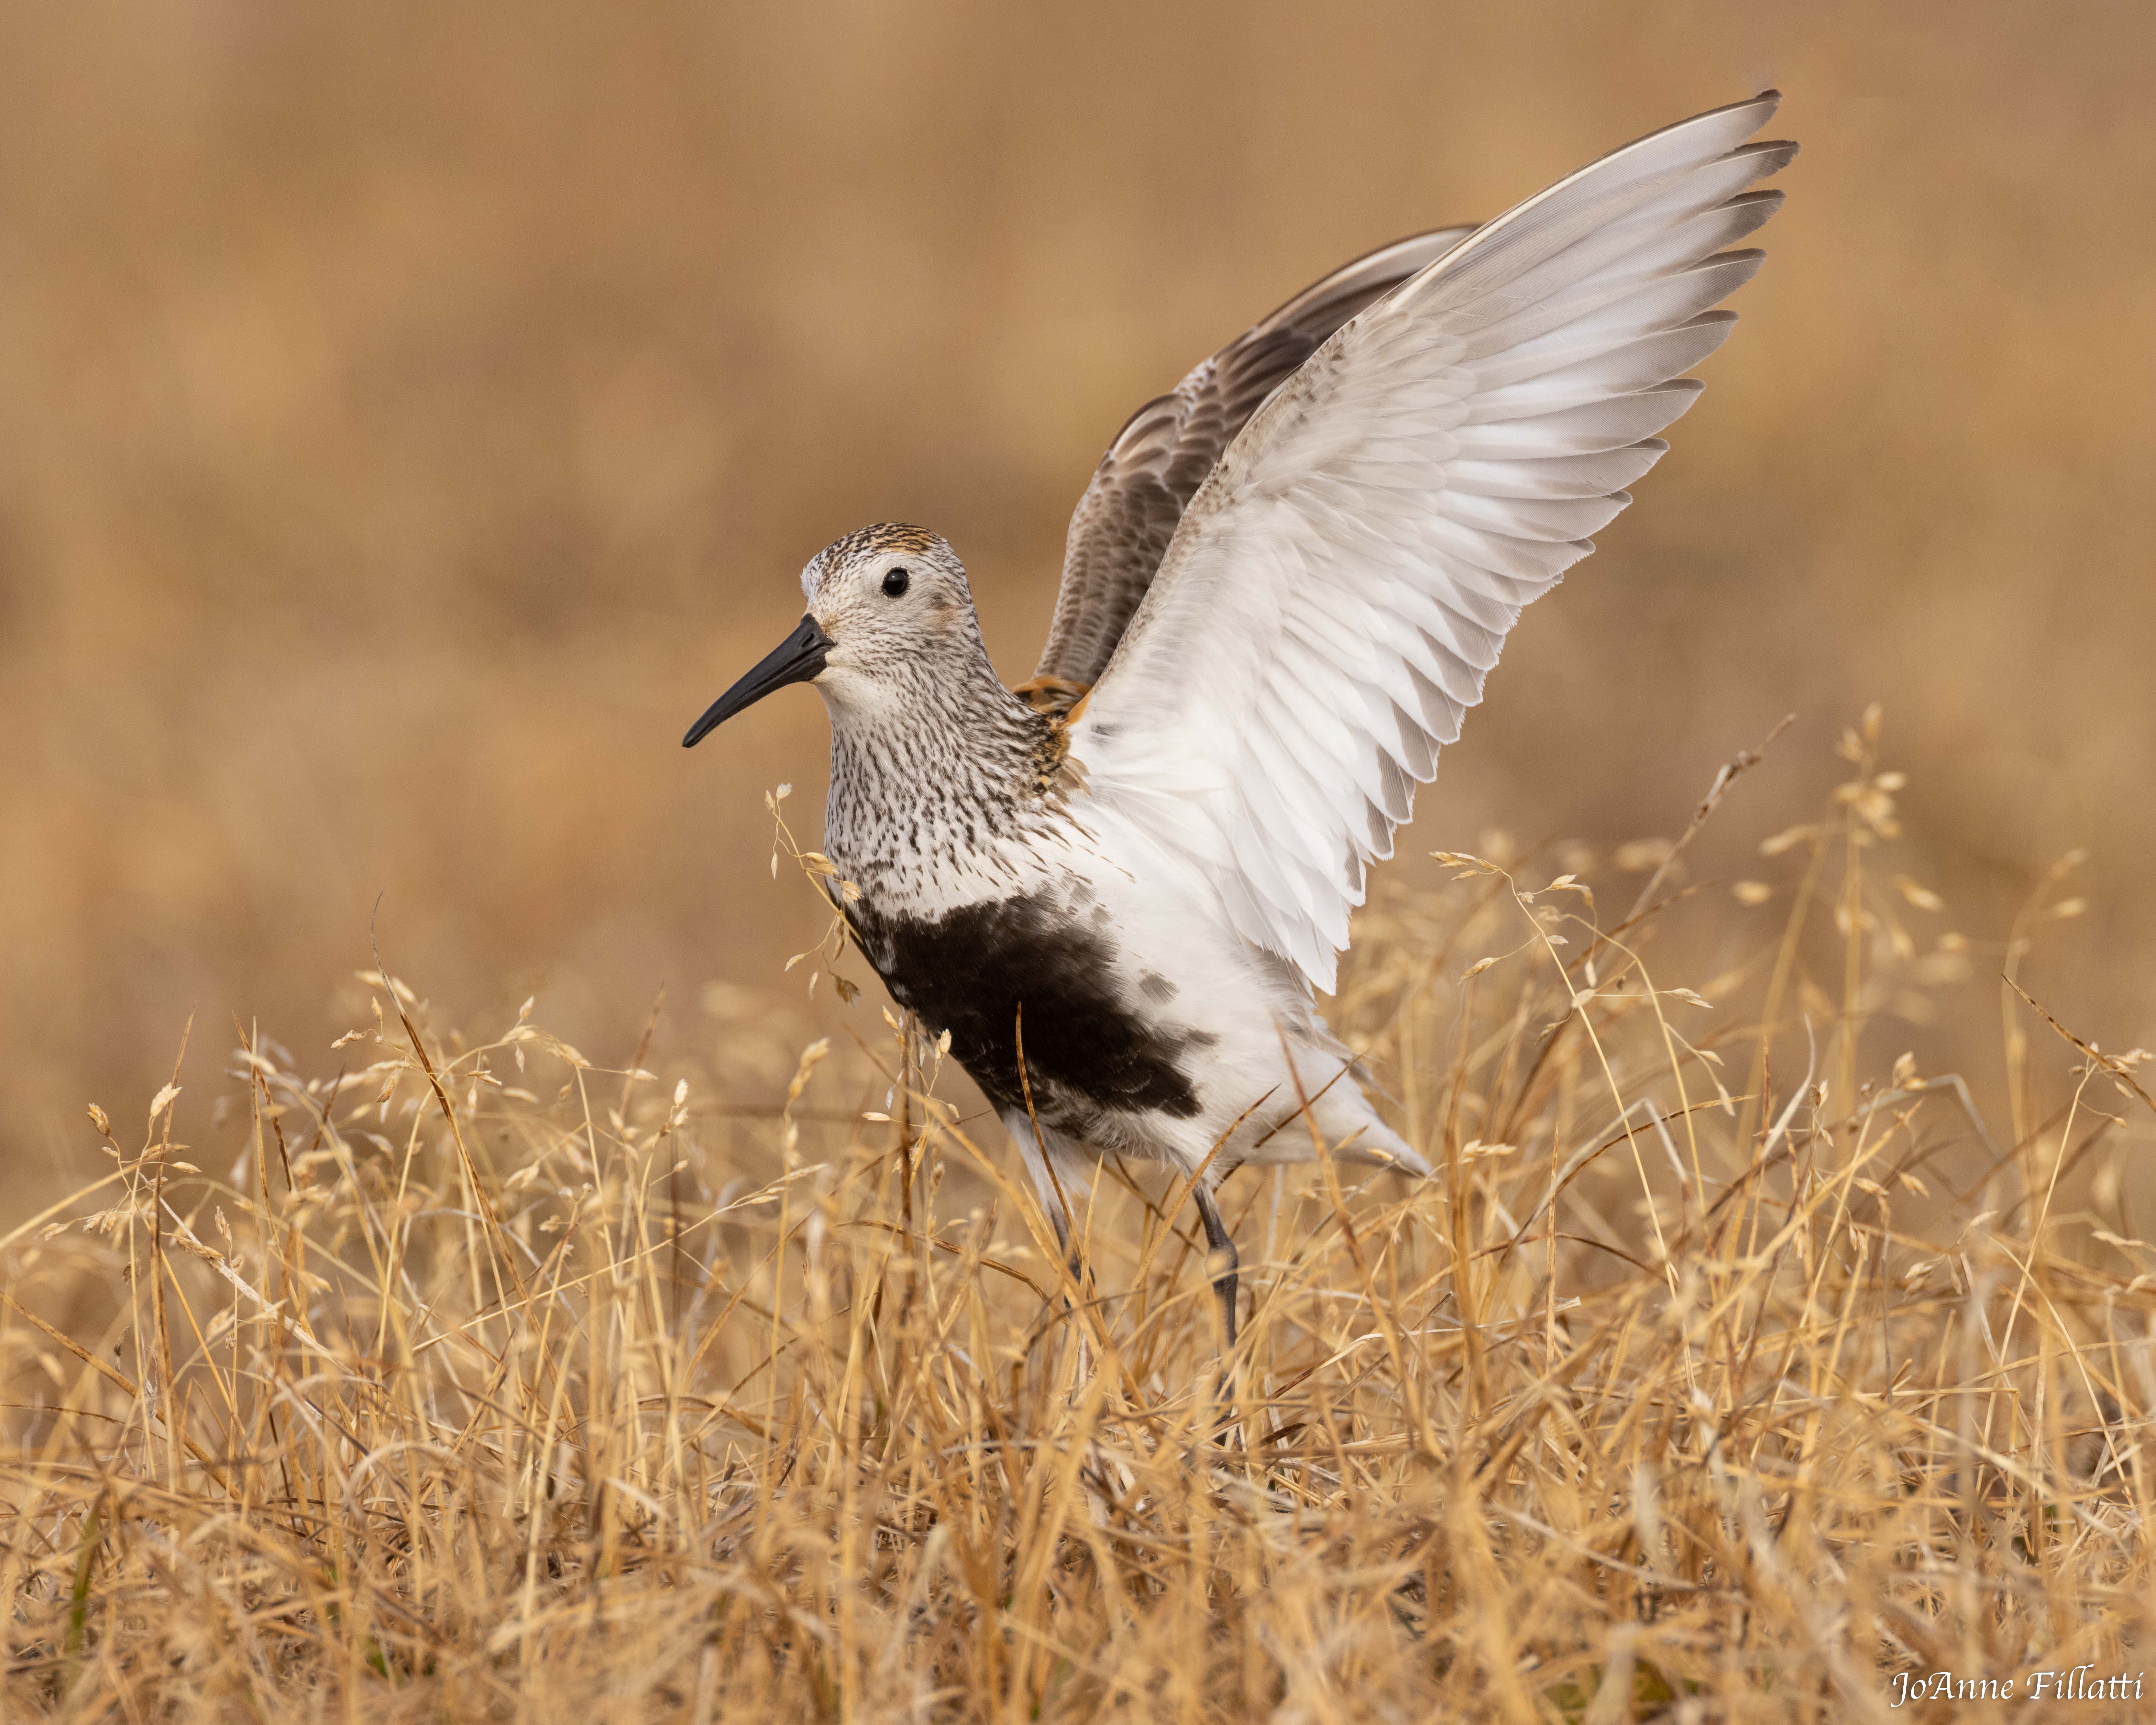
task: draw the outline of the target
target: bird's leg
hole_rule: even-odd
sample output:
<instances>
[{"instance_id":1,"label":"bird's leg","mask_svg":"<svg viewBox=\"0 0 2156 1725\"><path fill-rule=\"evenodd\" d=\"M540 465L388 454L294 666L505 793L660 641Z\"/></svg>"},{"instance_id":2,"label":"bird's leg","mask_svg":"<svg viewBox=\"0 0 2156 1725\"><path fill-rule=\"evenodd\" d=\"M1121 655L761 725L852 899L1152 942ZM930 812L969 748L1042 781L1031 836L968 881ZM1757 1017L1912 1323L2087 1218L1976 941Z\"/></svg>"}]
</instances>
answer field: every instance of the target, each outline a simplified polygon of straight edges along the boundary
<instances>
[{"instance_id":1,"label":"bird's leg","mask_svg":"<svg viewBox=\"0 0 2156 1725\"><path fill-rule=\"evenodd\" d=\"M1072 1228L1060 1201L1046 1206L1075 1286L1082 1298L1086 1284L1087 1267L1083 1250L1075 1241Z\"/></svg>"},{"instance_id":2,"label":"bird's leg","mask_svg":"<svg viewBox=\"0 0 2156 1725\"><path fill-rule=\"evenodd\" d=\"M1074 1231L1060 1190L1050 1193L1044 1207L1054 1228L1071 1276L1072 1294L1064 1297L1065 1310L1075 1316L1078 1304L1086 1299L1088 1268L1083 1250L1075 1240ZM1091 1347L1083 1325L1076 1328L1077 1377L1081 1383L1091 1371Z\"/></svg>"},{"instance_id":3,"label":"bird's leg","mask_svg":"<svg viewBox=\"0 0 2156 1725\"><path fill-rule=\"evenodd\" d=\"M1059 1196L1051 1192L1043 1207L1055 1232L1060 1248L1075 1268L1075 1254L1071 1244L1071 1230Z\"/></svg>"},{"instance_id":4,"label":"bird's leg","mask_svg":"<svg viewBox=\"0 0 2156 1725\"><path fill-rule=\"evenodd\" d=\"M1074 1219L1070 1198L1050 1158L1050 1142L1031 1111L1029 1086L1029 1111L1022 1116L1015 1113L1006 1117L1006 1124L1017 1143L1040 1198L1041 1208L1054 1229L1079 1300L1086 1298L1087 1270L1083 1252L1075 1238Z\"/></svg>"},{"instance_id":5,"label":"bird's leg","mask_svg":"<svg viewBox=\"0 0 2156 1725\"><path fill-rule=\"evenodd\" d=\"M1086 1298L1088 1268L1083 1250L1075 1240L1073 1227L1060 1188L1046 1188L1043 1193L1043 1208L1055 1232L1060 1249L1063 1251L1078 1301ZM1076 1301L1065 1298L1066 1309L1075 1311Z\"/></svg>"},{"instance_id":6,"label":"bird's leg","mask_svg":"<svg viewBox=\"0 0 2156 1725\"><path fill-rule=\"evenodd\" d=\"M1224 1339L1224 1352L1233 1351L1237 1332L1236 1316L1239 1258L1235 1244L1210 1192L1201 1183L1194 1187L1193 1196L1200 1214L1210 1251L1209 1263L1224 1256L1225 1265L1214 1277L1213 1286L1220 1306Z\"/></svg>"}]
</instances>

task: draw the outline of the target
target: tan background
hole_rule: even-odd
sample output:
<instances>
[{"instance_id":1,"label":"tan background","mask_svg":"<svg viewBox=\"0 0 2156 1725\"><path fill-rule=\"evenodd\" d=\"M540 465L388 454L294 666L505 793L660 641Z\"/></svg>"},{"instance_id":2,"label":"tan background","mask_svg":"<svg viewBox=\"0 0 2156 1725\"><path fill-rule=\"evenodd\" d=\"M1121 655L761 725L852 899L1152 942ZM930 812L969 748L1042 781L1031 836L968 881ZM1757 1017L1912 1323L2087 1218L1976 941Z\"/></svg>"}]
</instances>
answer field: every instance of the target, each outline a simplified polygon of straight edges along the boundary
<instances>
[{"instance_id":1,"label":"tan background","mask_svg":"<svg viewBox=\"0 0 2156 1725\"><path fill-rule=\"evenodd\" d=\"M1676 828L1716 762L1792 708L1802 714L1733 830L1800 818L1833 773L1825 743L1868 698L1884 696L1917 860L1972 935L1996 937L2035 871L2082 843L2096 910L2053 937L2031 973L2107 1045L2155 1042L2152 626L2152 15L2127 6L917 6L20 4L0 8L0 1155L16 1203L90 1163L85 1100L134 1116L197 1013L187 1081L213 1089L236 1010L321 1066L377 896L386 956L456 1012L490 1012L539 985L551 1023L618 1060L662 982L674 1038L714 1038L706 984L763 985L817 924L798 880L771 884L759 787L790 778L813 837L825 732L819 702L792 691L684 756L684 725L798 613L798 567L837 532L886 516L937 526L969 560L999 664L1021 675L1045 624L1064 519L1103 442L1136 403L1317 272L1406 230L1487 215L1635 134L1772 83L1790 92L1779 130L1804 142L1738 335L1606 548L1526 621L1405 850L1471 843L1487 824L1612 841Z\"/></svg>"}]
</instances>

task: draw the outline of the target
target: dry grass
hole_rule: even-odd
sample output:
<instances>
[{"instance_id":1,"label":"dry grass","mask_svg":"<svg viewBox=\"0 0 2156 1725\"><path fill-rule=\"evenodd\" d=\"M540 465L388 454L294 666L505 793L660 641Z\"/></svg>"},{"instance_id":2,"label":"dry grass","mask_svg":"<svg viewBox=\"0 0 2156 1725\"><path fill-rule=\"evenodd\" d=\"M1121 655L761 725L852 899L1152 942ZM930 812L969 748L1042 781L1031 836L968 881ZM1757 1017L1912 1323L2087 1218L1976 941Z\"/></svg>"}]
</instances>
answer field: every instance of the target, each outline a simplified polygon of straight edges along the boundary
<instances>
[{"instance_id":1,"label":"dry grass","mask_svg":"<svg viewBox=\"0 0 2156 1725\"><path fill-rule=\"evenodd\" d=\"M1246 1333L1224 1384L1203 1258L1178 1194L1148 1175L1104 1179L1089 1222L1097 1285L1078 1306L1005 1150L932 1099L934 1053L890 1034L804 1055L783 1110L713 1096L702 1076L596 1067L526 1019L475 1040L435 1023L409 988L370 975L373 1014L321 1077L253 1037L213 1155L176 1138L193 1099L157 1098L139 1147L98 1121L113 1168L49 1227L8 1240L8 1411L0 1548L12 1606L6 1717L1379 1719L1869 1718L1889 1711L1895 1671L2136 1673L2148 1602L2155 1301L2119 1169L2150 1123L2132 1061L2094 1055L2005 992L2010 1122L1984 1123L1955 1081L1893 1060L1881 1009L1913 994L1966 1014L1997 966L1969 942L1914 937L1928 896L1894 876L1894 776L1877 770L1875 725L1845 739L1855 775L1817 820L1770 842L1760 884L1681 890L1682 860L1649 884L1563 853L1461 862L1451 888L1372 911L1337 1019L1373 1053L1437 1178L1242 1172L1224 1190L1245 1260ZM1737 956L1686 993L1644 961L1684 924ZM2004 950L2010 971L2061 890L2051 880ZM2074 1717L2128 1717L2133 1703L2081 1703Z\"/></svg>"}]
</instances>

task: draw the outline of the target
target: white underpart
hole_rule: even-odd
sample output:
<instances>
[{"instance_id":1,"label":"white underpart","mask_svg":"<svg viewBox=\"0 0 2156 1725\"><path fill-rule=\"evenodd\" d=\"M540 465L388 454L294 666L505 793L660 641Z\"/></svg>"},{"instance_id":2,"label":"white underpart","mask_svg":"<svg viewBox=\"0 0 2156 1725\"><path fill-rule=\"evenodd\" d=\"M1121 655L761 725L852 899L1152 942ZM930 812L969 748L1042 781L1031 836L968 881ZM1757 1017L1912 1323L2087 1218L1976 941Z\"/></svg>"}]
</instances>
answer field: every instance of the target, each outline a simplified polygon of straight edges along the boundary
<instances>
[{"instance_id":1,"label":"white underpart","mask_svg":"<svg viewBox=\"0 0 2156 1725\"><path fill-rule=\"evenodd\" d=\"M1196 882L1212 921L1329 991L1370 860L1382 858L1482 685L1520 611L1593 548L1588 539L1630 501L1626 490L1667 448L1654 435L1685 411L1699 386L1678 378L1725 339L1733 315L1709 310L1756 270L1758 253L1718 254L1763 223L1779 198L1744 188L1789 159L1793 146L1744 146L1777 105L1764 97L1684 122L1606 157L1488 224L1345 326L1252 417L1190 504L1144 601L1071 734L1088 784L1077 817L1148 851L1144 865ZM1178 1014L1211 1028L1199 1004L1178 1001Z\"/></svg>"},{"instance_id":2,"label":"white underpart","mask_svg":"<svg viewBox=\"0 0 2156 1725\"><path fill-rule=\"evenodd\" d=\"M1383 1122L1359 1083L1352 1053L1327 1030L1300 974L1222 923L1210 886L1143 828L1081 797L1069 822L1035 836L1026 854L1027 884L1066 893L1082 881L1098 923L1112 953L1111 988L1127 1010L1160 1029L1200 1029L1218 1040L1180 1060L1199 1101L1198 1112L1183 1118L1153 1110L1114 1117L1082 1146L1019 1111L1004 1119L1052 1213L1056 1185L1070 1199L1088 1188L1091 1164L1103 1153L1165 1161L1185 1173L1205 1169L1208 1186L1241 1163L1308 1162L1317 1153L1312 1123L1328 1151L1351 1163L1395 1165L1418 1176L1430 1172L1427 1162ZM1173 988L1165 998L1147 988L1148 975ZM1043 1149L1057 1168L1057 1180L1044 1178ZM963 886L948 902L967 901Z\"/></svg>"}]
</instances>

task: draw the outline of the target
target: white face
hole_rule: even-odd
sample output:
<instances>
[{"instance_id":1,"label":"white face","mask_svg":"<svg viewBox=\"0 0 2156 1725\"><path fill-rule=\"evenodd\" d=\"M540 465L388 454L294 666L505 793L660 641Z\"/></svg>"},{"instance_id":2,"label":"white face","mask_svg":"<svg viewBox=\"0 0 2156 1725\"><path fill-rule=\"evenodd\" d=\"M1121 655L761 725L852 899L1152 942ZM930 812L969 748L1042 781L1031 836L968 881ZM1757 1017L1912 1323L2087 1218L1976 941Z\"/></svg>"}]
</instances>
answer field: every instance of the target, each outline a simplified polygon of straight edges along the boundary
<instances>
[{"instance_id":1,"label":"white face","mask_svg":"<svg viewBox=\"0 0 2156 1725\"><path fill-rule=\"evenodd\" d=\"M813 680L834 712L858 719L880 717L943 688L961 686L987 663L963 567L946 542L921 528L886 524L862 529L829 545L808 564L802 578L809 614L782 644L707 709L683 740L690 747L726 719L782 687Z\"/></svg>"},{"instance_id":2,"label":"white face","mask_svg":"<svg viewBox=\"0 0 2156 1725\"><path fill-rule=\"evenodd\" d=\"M917 528L886 526L863 529L828 547L805 567L801 581L809 614L833 643L814 684L834 706L865 710L886 705L899 683L958 652L979 652L978 637L964 571L957 556L942 539Z\"/></svg>"}]
</instances>

